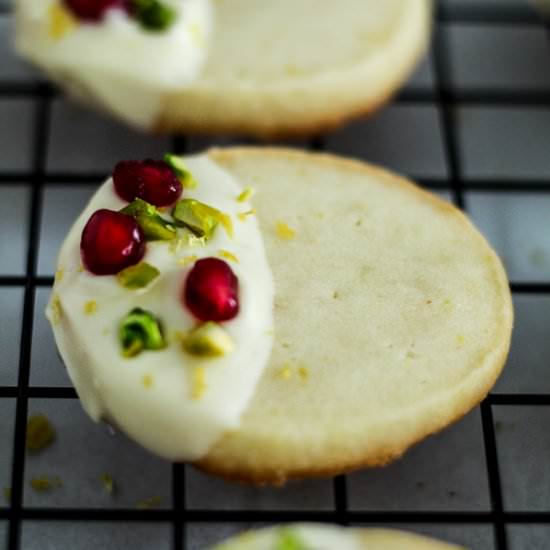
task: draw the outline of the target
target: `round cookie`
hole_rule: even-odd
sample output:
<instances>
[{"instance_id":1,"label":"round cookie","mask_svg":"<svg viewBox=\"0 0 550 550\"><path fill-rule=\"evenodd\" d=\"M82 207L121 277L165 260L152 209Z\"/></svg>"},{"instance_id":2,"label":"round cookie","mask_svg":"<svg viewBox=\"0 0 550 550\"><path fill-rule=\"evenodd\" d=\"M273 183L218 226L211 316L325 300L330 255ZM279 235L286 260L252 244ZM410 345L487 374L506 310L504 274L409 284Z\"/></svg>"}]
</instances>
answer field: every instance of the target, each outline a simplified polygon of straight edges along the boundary
<instances>
[{"instance_id":1,"label":"round cookie","mask_svg":"<svg viewBox=\"0 0 550 550\"><path fill-rule=\"evenodd\" d=\"M125 204L106 182L71 230L60 255L60 268L67 270L62 280L56 281L49 311L58 345L85 407L94 419L107 418L148 448L170 459L192 462L203 470L232 479L261 484L280 484L289 479L333 475L363 467L383 465L402 455L408 447L463 416L489 392L504 365L510 343L513 315L510 291L502 264L485 240L458 209L396 175L367 164L326 155L267 148L217 149L185 161L200 185L183 193L188 198L202 200L232 216L235 233L233 240L220 228L209 250L184 248L171 258L172 245L149 243L146 259L162 271L157 284L134 299L110 277L102 278L79 272L79 237L86 220L99 208L121 209ZM167 330L186 330L190 320L179 300L181 286L198 254L212 255L222 248L239 256L247 249L257 255L232 265L243 286L241 325L226 324L237 345L228 362L201 366L208 379L201 387L200 399L189 398L187 367L194 368L175 339L162 350L147 352L129 362L121 357L113 327L132 306L146 307L165 322ZM254 187L253 209L241 202L239 190Z\"/></svg>"},{"instance_id":2,"label":"round cookie","mask_svg":"<svg viewBox=\"0 0 550 550\"><path fill-rule=\"evenodd\" d=\"M166 29L155 33L140 30L137 24L124 23L124 16L105 15L103 20L83 25L67 12L61 0L45 0L39 4L31 0L17 0L17 47L21 54L45 70L52 79L78 99L142 129L166 132L243 133L264 137L311 134L337 126L349 119L376 110L405 82L426 49L431 27L431 0L322 0L278 0L274 2L258 2L254 0L162 0L180 11L179 30Z\"/></svg>"},{"instance_id":3,"label":"round cookie","mask_svg":"<svg viewBox=\"0 0 550 550\"><path fill-rule=\"evenodd\" d=\"M210 549L213 550L270 550L274 548L298 550L364 550L465 550L464 548L444 543L433 539L402 531L383 529L348 529L322 524L295 524L246 532Z\"/></svg>"},{"instance_id":4,"label":"round cookie","mask_svg":"<svg viewBox=\"0 0 550 550\"><path fill-rule=\"evenodd\" d=\"M370 165L336 157L281 150L263 148L215 150L210 155L244 184L256 187L254 201L275 283L275 342L270 361L238 430L227 433L197 465L204 470L229 478L258 483L282 483L291 478L327 476L363 467L384 465L401 456L408 447L463 416L485 397L500 373L509 351L513 314L510 290L502 264L485 240L458 209L400 177ZM294 231L294 238L286 240L276 230L282 221Z\"/></svg>"},{"instance_id":5,"label":"round cookie","mask_svg":"<svg viewBox=\"0 0 550 550\"><path fill-rule=\"evenodd\" d=\"M187 89L167 97L163 112L155 127L164 131L237 132L267 137L310 134L335 127L349 119L373 111L385 103L410 74L426 48L430 32L431 2L426 0L343 0L338 2L309 0L279 0L275 2L259 3L254 0L217 0L216 27L205 68L198 79Z\"/></svg>"}]
</instances>

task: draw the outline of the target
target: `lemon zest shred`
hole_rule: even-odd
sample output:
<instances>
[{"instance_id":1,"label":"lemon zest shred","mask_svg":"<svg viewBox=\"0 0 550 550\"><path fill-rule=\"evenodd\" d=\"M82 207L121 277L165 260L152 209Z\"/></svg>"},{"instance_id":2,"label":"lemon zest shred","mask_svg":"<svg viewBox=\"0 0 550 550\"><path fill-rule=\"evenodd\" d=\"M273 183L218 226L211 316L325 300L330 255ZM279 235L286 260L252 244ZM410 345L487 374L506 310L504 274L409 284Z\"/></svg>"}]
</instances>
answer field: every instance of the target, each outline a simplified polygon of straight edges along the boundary
<instances>
[{"instance_id":1,"label":"lemon zest shred","mask_svg":"<svg viewBox=\"0 0 550 550\"><path fill-rule=\"evenodd\" d=\"M253 208L253 209L240 213L237 215L240 221L246 221L249 216L257 214L256 213L256 209Z\"/></svg>"},{"instance_id":2,"label":"lemon zest shred","mask_svg":"<svg viewBox=\"0 0 550 550\"><path fill-rule=\"evenodd\" d=\"M206 391L207 387L206 380L206 372L204 367L195 367L193 374L193 384L191 396L192 400L200 400L203 396Z\"/></svg>"},{"instance_id":3,"label":"lemon zest shred","mask_svg":"<svg viewBox=\"0 0 550 550\"><path fill-rule=\"evenodd\" d=\"M90 300L84 304L84 312L86 315L90 315L94 314L97 310L97 302L94 300Z\"/></svg>"},{"instance_id":4,"label":"lemon zest shred","mask_svg":"<svg viewBox=\"0 0 550 550\"><path fill-rule=\"evenodd\" d=\"M254 194L255 193L255 189L251 187L247 187L237 196L237 201L243 203L243 202L247 202Z\"/></svg>"},{"instance_id":5,"label":"lemon zest shred","mask_svg":"<svg viewBox=\"0 0 550 550\"><path fill-rule=\"evenodd\" d=\"M226 250L221 249L219 252L219 255L224 258L230 261L237 263L239 263L239 260L237 256L230 252Z\"/></svg>"},{"instance_id":6,"label":"lemon zest shred","mask_svg":"<svg viewBox=\"0 0 550 550\"><path fill-rule=\"evenodd\" d=\"M295 230L288 226L285 222L279 221L276 225L276 232L278 237L283 240L291 240L295 238L296 234Z\"/></svg>"},{"instance_id":7,"label":"lemon zest shred","mask_svg":"<svg viewBox=\"0 0 550 550\"><path fill-rule=\"evenodd\" d=\"M191 255L178 259L177 264L181 266L185 266L195 262L199 258L195 255Z\"/></svg>"},{"instance_id":8,"label":"lemon zest shred","mask_svg":"<svg viewBox=\"0 0 550 550\"><path fill-rule=\"evenodd\" d=\"M67 34L72 31L77 27L78 23L75 17L60 3L56 2L50 6L48 14L49 21L48 22L48 31L51 38L55 40L60 40Z\"/></svg>"}]
</instances>

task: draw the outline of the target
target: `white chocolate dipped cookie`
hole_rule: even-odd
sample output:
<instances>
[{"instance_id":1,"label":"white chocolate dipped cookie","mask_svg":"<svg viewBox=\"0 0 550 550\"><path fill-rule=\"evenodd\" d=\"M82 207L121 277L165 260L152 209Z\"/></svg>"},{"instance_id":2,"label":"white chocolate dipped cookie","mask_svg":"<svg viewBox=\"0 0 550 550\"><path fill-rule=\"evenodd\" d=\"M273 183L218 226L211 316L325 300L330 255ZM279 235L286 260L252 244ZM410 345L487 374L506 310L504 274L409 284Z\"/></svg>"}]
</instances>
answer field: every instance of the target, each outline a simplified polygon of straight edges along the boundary
<instances>
[{"instance_id":1,"label":"white chocolate dipped cookie","mask_svg":"<svg viewBox=\"0 0 550 550\"><path fill-rule=\"evenodd\" d=\"M487 394L502 369L509 348L513 314L510 293L502 264L483 238L459 210L397 176L369 165L336 157L265 148L212 150L195 157L168 157L168 162L121 162L74 225L61 250L57 276L48 311L58 346L86 410L96 420L107 419L152 451L172 460L190 461L213 474L254 483L284 483L287 479L329 475L390 462L413 444L463 416Z\"/></svg>"},{"instance_id":2,"label":"white chocolate dipped cookie","mask_svg":"<svg viewBox=\"0 0 550 550\"><path fill-rule=\"evenodd\" d=\"M349 119L377 109L405 82L426 48L430 35L431 0L282 0L263 2L254 0L84 0L17 0L17 48L22 55L45 70L56 83L84 102L101 108L132 125L147 130L178 132L221 132L244 133L265 137L310 134L334 127Z\"/></svg>"},{"instance_id":3,"label":"white chocolate dipped cookie","mask_svg":"<svg viewBox=\"0 0 550 550\"><path fill-rule=\"evenodd\" d=\"M386 529L348 529L326 524L295 524L246 532L214 547L209 550L465 550L464 548L438 541L434 539L406 532Z\"/></svg>"}]
</instances>

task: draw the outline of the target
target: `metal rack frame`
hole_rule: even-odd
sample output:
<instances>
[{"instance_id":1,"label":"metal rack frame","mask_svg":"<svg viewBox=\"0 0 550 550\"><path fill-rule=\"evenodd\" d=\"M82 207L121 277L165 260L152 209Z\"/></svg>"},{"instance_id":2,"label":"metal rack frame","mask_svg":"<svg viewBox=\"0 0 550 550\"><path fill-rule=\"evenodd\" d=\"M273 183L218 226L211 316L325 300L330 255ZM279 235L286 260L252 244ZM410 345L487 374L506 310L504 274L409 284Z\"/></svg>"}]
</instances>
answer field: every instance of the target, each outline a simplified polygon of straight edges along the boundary
<instances>
[{"instance_id":1,"label":"metal rack frame","mask_svg":"<svg viewBox=\"0 0 550 550\"><path fill-rule=\"evenodd\" d=\"M334 511L187 510L185 500L185 467L175 463L172 468L172 507L166 510L43 508L27 508L23 503L26 422L29 398L74 399L78 397L72 388L54 387L29 387L35 289L52 285L53 278L36 275L40 225L44 188L52 183L90 184L103 180L103 174L82 174L52 173L46 171L46 147L52 100L57 93L46 83L10 84L0 83L0 98L35 98L34 128L32 150L32 171L23 173L0 172L0 184L30 184L31 192L25 276L0 276L0 287L24 287L24 302L17 386L0 386L0 398L16 399L16 414L13 446L12 489L11 506L0 508L0 519L9 521L8 546L10 550L19 549L21 523L25 520L169 522L173 525L172 547L176 550L184 550L186 525L190 522L259 522L324 521L342 524L363 523L405 523L488 524L493 525L497 550L508 550L506 526L511 524L550 523L550 512L510 512L504 510L492 406L550 406L550 394L491 394L480 404L490 496L490 511L359 512L348 510L346 478L341 476L334 479ZM550 192L550 181L464 181L458 148L455 109L457 105L550 106L550 94L530 91L480 91L457 93L449 84L449 53L443 26L450 23L509 25L516 24L541 24L535 14L526 9L502 6L498 9L477 5L467 8L451 10L439 4L436 15L437 24L434 36L434 56L435 86L433 91L403 92L395 100L399 103L429 104L437 107L443 131L445 155L449 171L449 178L423 179L420 183L433 190L450 190L455 204L467 211L466 192ZM530 283L515 281L510 284L514 294L529 293L550 294L550 283ZM184 137L174 137L174 150L185 151L187 142ZM318 137L310 141L310 149L320 150L324 148L323 137ZM0 13L8 13L11 8L0 5Z\"/></svg>"}]
</instances>

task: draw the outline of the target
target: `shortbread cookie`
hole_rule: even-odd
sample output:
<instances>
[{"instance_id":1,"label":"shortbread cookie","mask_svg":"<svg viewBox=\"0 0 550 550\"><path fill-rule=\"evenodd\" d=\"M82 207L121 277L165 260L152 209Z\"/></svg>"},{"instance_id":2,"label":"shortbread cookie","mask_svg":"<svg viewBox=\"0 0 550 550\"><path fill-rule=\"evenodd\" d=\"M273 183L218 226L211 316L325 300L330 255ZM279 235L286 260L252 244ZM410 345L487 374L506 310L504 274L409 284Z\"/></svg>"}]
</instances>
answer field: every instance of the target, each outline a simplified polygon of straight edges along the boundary
<instances>
[{"instance_id":1,"label":"shortbread cookie","mask_svg":"<svg viewBox=\"0 0 550 550\"><path fill-rule=\"evenodd\" d=\"M266 148L219 150L183 159L168 156L168 162L121 163L91 201L68 235L60 254L59 270L48 312L60 350L86 410L96 420L107 419L153 451L169 459L193 462L204 470L229 478L258 483L283 483L286 479L332 475L362 467L382 465L402 455L409 446L460 418L486 396L500 372L509 350L512 321L511 295L501 262L481 235L456 208L395 175L369 165L329 156ZM183 194L175 175L184 183Z\"/></svg>"},{"instance_id":2,"label":"shortbread cookie","mask_svg":"<svg viewBox=\"0 0 550 550\"><path fill-rule=\"evenodd\" d=\"M464 548L448 544L429 538L401 531L381 529L346 529L339 527L320 524L297 524L246 532L210 549L213 550L465 550Z\"/></svg>"},{"instance_id":3,"label":"shortbread cookie","mask_svg":"<svg viewBox=\"0 0 550 550\"><path fill-rule=\"evenodd\" d=\"M150 18L136 17L136 7L144 0L102 0L91 18L79 6L88 0L17 0L17 43L20 53L47 71L51 77L75 97L106 110L133 125L146 129L175 132L240 132L266 137L293 134L309 134L333 127L352 117L372 111L388 100L408 77L426 48L430 33L431 0L280 0L268 2L253 0L156 0L149 2L164 5L175 12L174 22L158 28L151 28Z\"/></svg>"}]
</instances>

